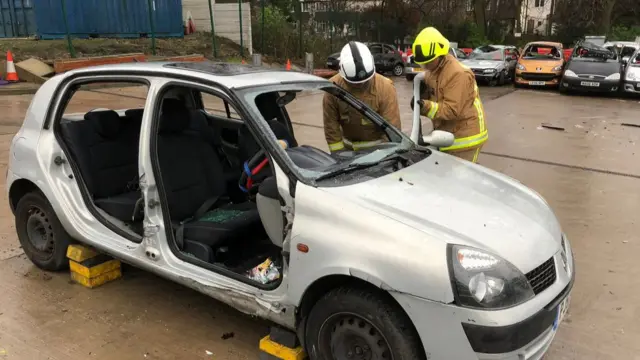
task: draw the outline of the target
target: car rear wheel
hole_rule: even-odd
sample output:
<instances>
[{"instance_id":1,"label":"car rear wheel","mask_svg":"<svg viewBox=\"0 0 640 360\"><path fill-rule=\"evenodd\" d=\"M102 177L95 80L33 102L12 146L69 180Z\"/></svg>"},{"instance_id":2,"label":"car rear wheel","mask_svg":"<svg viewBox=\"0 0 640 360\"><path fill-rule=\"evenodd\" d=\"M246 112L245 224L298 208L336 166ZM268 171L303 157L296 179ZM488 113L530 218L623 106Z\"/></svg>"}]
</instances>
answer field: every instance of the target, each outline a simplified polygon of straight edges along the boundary
<instances>
[{"instance_id":1,"label":"car rear wheel","mask_svg":"<svg viewBox=\"0 0 640 360\"><path fill-rule=\"evenodd\" d=\"M396 64L393 68L392 70L394 75L397 76L402 76L404 73L404 65L402 64Z\"/></svg>"},{"instance_id":2,"label":"car rear wheel","mask_svg":"<svg viewBox=\"0 0 640 360\"><path fill-rule=\"evenodd\" d=\"M67 268L68 264L66 257L67 248L70 243L70 237L64 229L49 202L41 192L33 192L27 194L21 198L17 205L15 213L15 224L18 237L24 251L28 258L38 267L44 270L57 271Z\"/></svg>"},{"instance_id":3,"label":"car rear wheel","mask_svg":"<svg viewBox=\"0 0 640 360\"><path fill-rule=\"evenodd\" d=\"M312 360L372 359L417 360L426 358L420 340L413 327L410 320L399 307L383 297L366 290L346 287L332 290L316 303L310 313L306 323L306 347Z\"/></svg>"}]
</instances>

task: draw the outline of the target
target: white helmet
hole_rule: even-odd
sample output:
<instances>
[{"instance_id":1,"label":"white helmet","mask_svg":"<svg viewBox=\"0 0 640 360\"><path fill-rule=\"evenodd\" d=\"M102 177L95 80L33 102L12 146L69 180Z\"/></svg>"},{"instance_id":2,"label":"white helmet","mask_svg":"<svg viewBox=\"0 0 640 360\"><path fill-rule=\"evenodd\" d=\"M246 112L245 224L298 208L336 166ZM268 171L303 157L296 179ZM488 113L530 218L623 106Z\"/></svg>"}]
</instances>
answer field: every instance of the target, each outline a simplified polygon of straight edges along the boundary
<instances>
[{"instance_id":1,"label":"white helmet","mask_svg":"<svg viewBox=\"0 0 640 360\"><path fill-rule=\"evenodd\" d=\"M340 55L339 72L343 79L350 83L355 84L363 83L371 79L375 73L375 68L374 59L369 49L365 44L359 42L351 41L342 48Z\"/></svg>"}]
</instances>

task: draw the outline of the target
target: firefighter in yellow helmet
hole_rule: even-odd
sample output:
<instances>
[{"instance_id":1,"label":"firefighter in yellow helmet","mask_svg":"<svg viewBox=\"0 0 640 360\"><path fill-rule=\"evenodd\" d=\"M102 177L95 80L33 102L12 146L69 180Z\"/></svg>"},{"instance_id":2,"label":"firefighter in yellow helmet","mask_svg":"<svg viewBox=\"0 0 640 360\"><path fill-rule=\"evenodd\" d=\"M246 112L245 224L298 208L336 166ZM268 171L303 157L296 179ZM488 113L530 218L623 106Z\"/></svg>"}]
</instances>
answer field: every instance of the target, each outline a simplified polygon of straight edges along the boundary
<instances>
[{"instance_id":1,"label":"firefighter in yellow helmet","mask_svg":"<svg viewBox=\"0 0 640 360\"><path fill-rule=\"evenodd\" d=\"M481 102L478 89L473 72L449 53L450 43L436 28L428 27L420 32L414 42L412 48L415 62L428 72L425 77L425 84L421 88L421 98L418 102L421 114L432 119L435 130L442 130L454 133L455 141L453 145L440 150L469 161L476 162L481 148L488 138L483 106ZM411 99L411 108L413 109L415 99Z\"/></svg>"}]
</instances>

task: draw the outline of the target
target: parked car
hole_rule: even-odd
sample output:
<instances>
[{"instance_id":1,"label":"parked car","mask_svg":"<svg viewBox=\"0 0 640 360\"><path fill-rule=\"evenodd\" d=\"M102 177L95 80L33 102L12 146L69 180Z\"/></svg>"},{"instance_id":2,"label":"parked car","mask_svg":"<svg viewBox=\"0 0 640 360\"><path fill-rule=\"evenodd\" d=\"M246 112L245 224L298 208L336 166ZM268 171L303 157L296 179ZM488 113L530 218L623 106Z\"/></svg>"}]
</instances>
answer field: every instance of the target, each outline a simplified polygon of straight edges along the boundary
<instances>
[{"instance_id":1,"label":"parked car","mask_svg":"<svg viewBox=\"0 0 640 360\"><path fill-rule=\"evenodd\" d=\"M487 45L476 48L472 52L466 59L462 60L462 63L469 67L473 71L477 81L489 84L491 86L502 85L513 79L515 72L516 65L518 57L518 52L516 46L494 45Z\"/></svg>"},{"instance_id":2,"label":"parked car","mask_svg":"<svg viewBox=\"0 0 640 360\"><path fill-rule=\"evenodd\" d=\"M406 80L412 81L417 73L424 71L420 66L413 61L413 55L408 55L405 68ZM455 57L459 60L467 58L467 55L463 51L458 48L450 48L448 53Z\"/></svg>"},{"instance_id":3,"label":"parked car","mask_svg":"<svg viewBox=\"0 0 640 360\"><path fill-rule=\"evenodd\" d=\"M581 91L606 92L610 93L618 90L621 85L621 63L616 52L589 42L583 41L577 44L571 57L565 67L561 82L560 91L570 91L574 90Z\"/></svg>"},{"instance_id":4,"label":"parked car","mask_svg":"<svg viewBox=\"0 0 640 360\"><path fill-rule=\"evenodd\" d=\"M29 259L43 270L62 270L68 264L64 254L71 241L88 244L123 261L202 292L234 308L296 331L312 359L346 359L357 345L366 358L438 359L519 358L544 356L566 312L575 275L571 246L551 208L539 194L505 175L416 143L363 103L329 81L312 75L250 66L203 62L119 64L73 70L49 79L37 90L21 127L11 142L6 185L20 243ZM383 133L387 140L365 150L330 153L298 142L287 107L302 92L332 94ZM101 108L78 114L66 109L82 91L104 82L133 82L148 90L140 108L111 110ZM324 95L305 96L297 110L307 108L311 117ZM84 102L88 109L105 106ZM220 106L221 112L211 110L210 106Z\"/></svg>"},{"instance_id":5,"label":"parked car","mask_svg":"<svg viewBox=\"0 0 640 360\"><path fill-rule=\"evenodd\" d=\"M515 86L557 87L559 85L564 64L563 53L563 45L560 43L546 42L533 42L527 44L519 58L516 66L515 77Z\"/></svg>"},{"instance_id":6,"label":"parked car","mask_svg":"<svg viewBox=\"0 0 640 360\"><path fill-rule=\"evenodd\" d=\"M624 92L636 94L640 94L640 48L626 60L622 60L625 66L623 80L623 88Z\"/></svg>"},{"instance_id":7,"label":"parked car","mask_svg":"<svg viewBox=\"0 0 640 360\"><path fill-rule=\"evenodd\" d=\"M391 45L379 43L366 43L373 55L376 68L376 71L381 73L390 72L396 76L402 76L404 73L404 62L402 53ZM330 55L327 60L327 66L329 69L338 70L339 68L340 53L338 52Z\"/></svg>"}]
</instances>

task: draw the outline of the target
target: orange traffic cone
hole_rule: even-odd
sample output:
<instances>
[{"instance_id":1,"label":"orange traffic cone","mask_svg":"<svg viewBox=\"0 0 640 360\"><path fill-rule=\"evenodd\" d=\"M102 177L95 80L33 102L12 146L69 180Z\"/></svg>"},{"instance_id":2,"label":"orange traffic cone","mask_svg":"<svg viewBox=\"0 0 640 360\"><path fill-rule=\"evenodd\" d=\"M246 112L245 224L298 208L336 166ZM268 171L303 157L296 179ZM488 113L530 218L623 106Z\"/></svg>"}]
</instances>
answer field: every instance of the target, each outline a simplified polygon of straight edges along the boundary
<instances>
[{"instance_id":1,"label":"orange traffic cone","mask_svg":"<svg viewBox=\"0 0 640 360\"><path fill-rule=\"evenodd\" d=\"M291 63L289 59L287 59L286 68L287 71L291 70Z\"/></svg>"},{"instance_id":2,"label":"orange traffic cone","mask_svg":"<svg viewBox=\"0 0 640 360\"><path fill-rule=\"evenodd\" d=\"M5 80L11 82L18 82L19 80L15 67L12 54L10 51L7 51L7 59L6 72L6 76Z\"/></svg>"}]
</instances>

